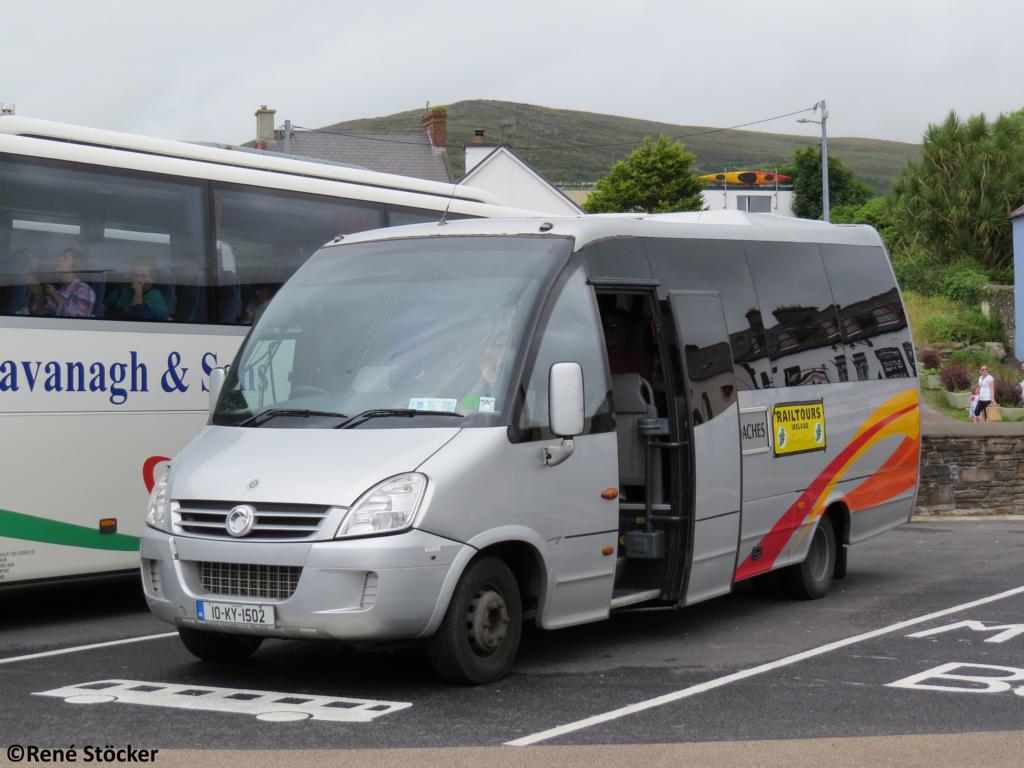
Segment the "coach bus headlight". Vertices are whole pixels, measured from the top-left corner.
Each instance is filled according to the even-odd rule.
[[[156,482],[151,493],[145,520],[148,526],[171,533],[170,507],[167,474],[166,470]]]
[[[428,479],[420,473],[406,473],[388,479],[371,488],[359,498],[341,524],[336,534],[336,538],[397,531],[410,527],[423,498]]]

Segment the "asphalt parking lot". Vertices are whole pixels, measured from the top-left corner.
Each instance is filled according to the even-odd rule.
[[[640,744],[1022,731],[1024,700],[1024,520],[915,522],[851,549],[849,576],[821,601],[792,602],[765,588],[741,587],[734,595],[682,610],[619,612],[608,622],[555,632],[528,631],[514,673],[498,684],[460,689],[437,682],[417,648],[361,654],[323,643],[268,641],[249,663],[220,667],[195,661],[163,624],[150,617],[131,578],[0,591],[0,690],[0,733],[5,744],[107,744],[170,748],[265,749]]]

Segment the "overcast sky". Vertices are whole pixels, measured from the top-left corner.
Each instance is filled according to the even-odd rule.
[[[827,99],[830,135],[918,141],[928,123],[940,121],[948,111],[995,114],[1024,107],[1024,2],[1020,0],[692,0],[451,2],[394,0],[274,1],[32,0],[18,4],[5,0],[0,28],[0,102],[15,103],[19,115],[165,137],[239,143],[255,137],[255,107],[267,103],[298,126],[315,127],[347,119],[384,115],[421,106],[479,98],[515,101],[694,125],[729,126],[796,110]],[[761,130],[814,134],[818,126],[796,124],[792,117],[758,126]]]

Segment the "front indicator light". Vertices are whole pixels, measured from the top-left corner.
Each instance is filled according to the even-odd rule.
[[[153,528],[167,532],[171,532],[170,506],[168,483],[168,473],[166,469],[153,486],[145,519],[146,524]]]

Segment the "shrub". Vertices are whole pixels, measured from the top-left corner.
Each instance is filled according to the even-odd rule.
[[[981,288],[990,281],[987,272],[974,261],[964,260],[943,269],[939,281],[939,292],[948,298],[971,305],[976,305],[980,303],[982,296]]]
[[[940,294],[940,277],[942,273],[942,266],[926,255],[914,252],[907,252],[892,258],[892,265],[901,289],[915,292],[928,296]]]
[[[1021,401],[1021,390],[1019,384],[1015,381],[1004,378],[997,378],[995,381],[995,397],[998,404],[1009,407],[1016,407],[1020,405]]]
[[[958,342],[966,344],[980,343],[986,341],[1005,341],[1005,335],[997,319],[984,317],[979,311],[962,309],[958,311],[940,313],[925,319],[920,328],[921,338],[929,342]]]
[[[953,392],[965,390],[970,386],[972,379],[968,369],[963,365],[956,363],[949,363],[939,371],[939,375],[942,386],[948,391]]]
[[[997,268],[989,269],[988,272],[992,283],[1003,285],[1014,285],[1014,271],[1012,267]]]
[[[941,362],[939,353],[934,348],[925,348],[920,350],[919,355],[919,359],[926,369],[936,369],[940,367]]]
[[[960,364],[975,372],[982,365],[987,365],[993,372],[1002,362],[995,357],[979,349],[968,349],[955,350],[951,353],[947,362]]]

